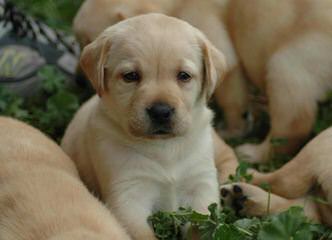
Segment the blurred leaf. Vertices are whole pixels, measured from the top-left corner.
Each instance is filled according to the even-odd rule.
[[[310,225],[308,221],[304,216],[303,209],[298,207],[291,207],[288,211],[272,217],[271,218],[270,222],[263,225],[258,235],[258,240],[301,240],[309,240],[313,239],[313,233],[311,232]]]
[[[248,169],[252,167],[252,164],[246,162],[240,161],[239,164],[239,166],[237,167],[235,175],[231,175],[229,176],[229,180],[231,183],[236,182],[240,182],[244,181],[245,182],[249,182],[251,181],[253,177],[252,174],[249,174],[247,173]]]

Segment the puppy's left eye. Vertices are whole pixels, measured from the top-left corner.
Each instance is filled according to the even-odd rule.
[[[177,79],[182,82],[189,82],[192,78],[192,77],[189,73],[182,71],[180,71],[177,76]]]

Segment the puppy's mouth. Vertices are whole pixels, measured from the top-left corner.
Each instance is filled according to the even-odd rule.
[[[146,137],[153,138],[170,138],[175,136],[174,132],[172,128],[167,126],[158,126],[160,127],[155,127],[150,130],[147,135],[149,135]]]
[[[171,131],[167,130],[155,130],[157,131],[153,131],[152,134],[153,135],[167,135],[171,134]]]
[[[177,135],[172,126],[151,126],[144,130],[142,129],[138,129],[134,127],[131,126],[129,129],[130,134],[134,136],[139,138],[154,139],[165,139],[170,138],[178,136]]]

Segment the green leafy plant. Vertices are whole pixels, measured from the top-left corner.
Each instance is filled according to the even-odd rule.
[[[64,30],[69,31],[71,26],[72,20],[83,0],[70,0],[72,1],[64,0],[12,0],[13,3],[17,5],[20,9],[45,22],[50,26],[55,28]]]
[[[29,114],[28,111],[24,109],[23,104],[24,103],[23,99],[13,94],[5,89],[0,87],[0,111],[1,115],[10,116],[11,116],[18,119],[27,119]]]
[[[209,207],[209,214],[206,215],[198,213],[189,208],[182,208],[177,212],[158,212],[149,218],[149,220],[155,232],[157,238],[161,240],[175,240],[186,239],[181,234],[183,227],[187,225],[197,229],[200,235],[200,239],[205,240],[325,240],[332,239],[332,230],[320,225],[311,223],[304,215],[303,209],[299,207],[293,207],[286,211],[279,214],[266,217],[261,219],[255,218],[238,218],[231,210],[227,209],[220,210],[215,203]]]
[[[246,162],[240,161],[238,166],[234,175],[230,175],[229,177],[229,181],[232,183],[235,182],[239,182],[243,181],[245,182],[249,182],[251,181],[253,177],[251,173],[250,175],[248,172],[248,169],[252,167],[252,164]]]
[[[66,82],[66,78],[61,72],[50,66],[46,66],[40,70],[38,76],[42,81],[42,86],[34,97],[27,99],[23,99],[22,97],[18,96],[3,88],[0,88],[0,115],[10,116],[26,122],[38,128],[59,142],[67,125],[78,108],[80,104],[80,100],[74,90],[70,88]]]

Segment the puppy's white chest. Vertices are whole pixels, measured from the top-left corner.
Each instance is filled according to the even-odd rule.
[[[124,194],[128,196],[132,195],[142,199],[147,205],[151,207],[151,211],[166,210],[174,211],[181,207],[193,206],[197,200],[197,196],[203,195],[207,198],[209,202],[205,204],[207,208],[208,203],[216,202],[218,198],[217,175],[213,157],[213,144],[208,137],[204,144],[196,145],[192,145],[190,149],[184,149],[177,145],[166,146],[158,151],[139,151],[120,146],[105,144],[101,150],[105,151],[111,148],[112,155],[103,154],[105,157],[100,166],[108,176],[108,180],[102,188],[104,192],[103,195],[106,196],[112,194],[111,198],[119,198],[114,194]],[[200,194],[201,190],[205,193]],[[116,156],[122,156],[118,159]]]

